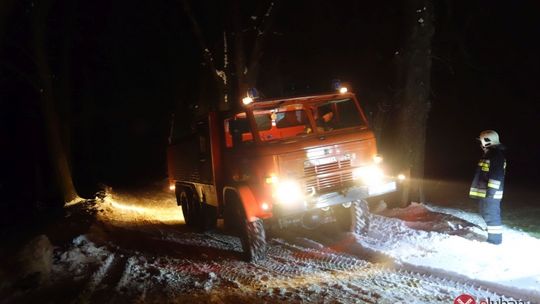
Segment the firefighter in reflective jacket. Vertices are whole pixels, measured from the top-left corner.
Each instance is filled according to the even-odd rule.
[[[502,227],[500,207],[501,201],[503,194],[506,162],[504,154],[504,146],[500,143],[498,134],[492,130],[481,131],[479,139],[484,153],[479,162],[470,190],[469,197],[479,200],[479,211],[487,225],[488,238],[487,242],[494,244],[500,244],[502,241]]]

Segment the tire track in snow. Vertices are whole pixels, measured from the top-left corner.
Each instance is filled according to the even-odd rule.
[[[294,259],[299,262],[312,262],[320,268],[327,270],[339,271],[342,270],[352,270],[364,268],[368,265],[369,262],[345,255],[344,253],[323,251],[315,249],[302,247],[292,244],[280,239],[275,239],[274,242],[294,252],[293,254],[287,255],[285,250],[277,251],[280,255]]]
[[[226,246],[226,249],[233,251],[242,251],[241,247],[241,243],[239,237],[232,236],[211,231],[212,232],[208,232],[204,233],[205,236],[210,238]]]
[[[242,285],[248,286],[254,288],[258,288],[262,287],[263,283],[266,278],[270,277],[269,273],[265,268],[258,267],[254,264],[247,264],[243,266],[241,262],[233,261],[229,261],[222,264],[219,270],[219,276],[232,283],[238,287]]]
[[[403,262],[398,261],[394,258],[387,255],[383,252],[379,252],[362,246],[355,236],[355,242],[348,246],[340,246],[344,252],[367,260],[373,263],[379,264],[382,256],[384,260],[385,268],[390,269],[390,273],[397,272],[405,276],[406,275],[424,280],[437,282],[445,286],[454,286],[459,290],[467,291],[476,295],[480,294],[485,297],[497,297],[502,296],[506,299],[511,300],[521,299],[534,303],[536,299],[530,298],[527,295],[494,283],[471,279],[465,276],[455,273],[448,272]],[[336,243],[348,243],[348,241],[343,241],[344,234],[341,235],[342,241],[334,235],[319,236],[315,238],[326,246],[332,247]],[[380,283],[383,285],[387,283]],[[395,281],[394,279],[389,281]]]
[[[81,293],[79,297],[78,302],[85,303],[89,303],[90,299],[96,288],[102,281],[109,270],[115,259],[115,254],[110,254],[101,266],[92,276],[84,289]]]
[[[336,297],[336,301],[347,303],[354,299],[352,302],[356,303],[360,301],[363,303],[377,303],[380,296],[377,292],[370,291],[368,285],[352,286],[348,284],[350,278],[378,266],[349,255],[345,253],[335,252],[328,248],[318,246],[318,243],[308,240],[301,240],[300,244],[316,245],[309,247],[322,248],[320,249],[307,248],[295,244],[291,244],[281,239],[273,240],[274,245],[273,250],[268,253],[272,256],[277,255],[282,259],[287,261],[287,265],[282,266],[286,269],[286,274],[294,274],[310,284],[309,282],[316,284],[320,292],[331,294]],[[289,270],[290,267],[303,269]]]
[[[285,257],[279,254],[278,249],[272,247],[269,250],[267,259],[262,261],[257,262],[257,266],[273,273],[273,275],[283,279],[302,275],[310,272],[309,269],[302,269],[298,266],[303,266],[296,263],[290,258]]]
[[[428,277],[433,280],[437,280],[442,281],[443,284],[451,284],[458,285],[472,293],[485,293],[487,297],[492,297],[498,299],[501,295],[507,301],[515,301],[518,299],[526,301],[530,303],[535,303],[539,300],[512,288],[495,283],[469,278],[463,275],[456,273],[451,273],[446,271],[442,272],[439,270],[403,262],[396,266],[400,271],[418,276]]]
[[[472,282],[467,278],[461,278],[451,275],[434,273],[433,271],[423,271],[414,265],[399,264],[383,253],[369,251],[365,252],[358,252],[358,247],[351,250],[350,246],[339,246],[343,251],[334,252],[329,246],[336,243],[335,235],[331,236],[319,236],[315,238],[326,246],[320,249],[304,248],[306,243],[321,244],[310,239],[300,241],[301,246],[289,243],[280,239],[274,239],[273,242],[280,244],[287,248],[299,252],[286,258],[295,258],[299,261],[309,261],[326,270],[353,272],[361,270],[368,274],[367,279],[371,279],[374,284],[382,289],[397,288],[404,290],[412,288],[416,289],[420,286],[436,293],[448,293],[452,291],[456,294],[466,293],[473,294],[481,298],[498,298],[503,294],[504,298],[508,300],[522,299],[529,300],[524,295],[502,292],[498,289],[478,282]],[[353,281],[349,282],[348,286],[362,293],[368,293],[365,282],[357,282]],[[369,262],[363,267],[357,267],[360,261],[365,262],[366,257]],[[433,294],[425,293],[426,298],[433,297]],[[285,252],[277,250],[281,255]],[[381,256],[384,263],[381,263]],[[319,260],[313,258],[321,258]]]
[[[123,272],[120,278],[114,287],[115,296],[112,300],[104,301],[107,302],[113,303],[120,302],[127,302],[144,303],[147,295],[148,289],[156,284],[156,276],[149,271],[150,265],[144,261],[140,261],[141,256],[131,256],[125,260]]]
[[[100,283],[96,286],[95,290],[90,299],[90,303],[102,303],[110,301],[111,296],[114,292],[119,281],[126,271],[126,265],[127,259],[124,255],[120,255],[116,254],[114,260],[111,264]]]
[[[412,277],[408,277],[401,272],[362,260],[343,252],[331,252],[331,249],[326,247],[321,250],[307,248],[303,248],[297,245],[290,244],[282,240],[277,240],[276,242],[296,252],[292,255],[297,259],[292,263],[305,262],[315,264],[320,270],[338,272],[339,276],[335,282],[322,282],[322,285],[337,284],[339,288],[342,288],[350,294],[355,296],[364,303],[378,303],[382,293],[389,288],[399,288],[403,290],[412,289],[416,289],[417,283],[414,282],[418,279]],[[374,284],[378,287],[379,291],[371,290]],[[327,289],[333,286],[326,286]]]
[[[265,260],[240,266],[238,261],[232,261],[225,264],[221,264],[218,271],[218,275],[223,278],[240,284],[258,288],[266,286],[265,279],[270,278],[273,280],[283,280],[310,275],[319,274],[329,271],[354,271],[368,266],[368,262],[345,256],[339,253],[328,253],[306,248],[302,248],[289,244],[282,240],[277,240],[273,239],[269,244],[268,258]]]

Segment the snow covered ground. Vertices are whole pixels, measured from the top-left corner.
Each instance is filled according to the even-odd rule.
[[[476,225],[482,224],[474,214],[456,210],[415,204],[404,209],[386,210],[386,216],[372,215],[372,224],[366,238],[339,232],[330,228],[311,231],[289,230],[270,239],[268,260],[257,263],[240,262],[241,247],[239,238],[225,234],[222,230],[200,233],[190,230],[184,225],[181,213],[170,193],[156,191],[144,193],[111,193],[91,207],[96,211],[96,220],[85,233],[74,237],[70,243],[56,246],[50,282],[34,290],[0,290],[4,302],[28,302],[46,299],[50,302],[114,303],[118,302],[183,303],[271,303],[280,302],[303,303],[453,303],[456,297],[465,293],[477,299],[504,300],[521,299],[540,304],[540,263],[536,263],[536,254],[540,248],[540,240],[511,229],[505,229],[504,242],[500,247],[475,240],[483,233]]]
[[[405,268],[420,272],[439,274],[445,277],[459,279],[483,286],[507,295],[529,299],[535,303],[540,303],[540,264],[537,259],[540,251],[540,239],[532,237],[525,233],[504,227],[504,237],[503,244],[497,245],[467,239],[460,236],[410,229],[403,220],[374,216],[368,237],[358,240],[364,247],[383,253],[391,257]],[[434,209],[441,212],[448,212],[460,217],[474,218],[474,216],[463,212],[450,209],[440,210]]]

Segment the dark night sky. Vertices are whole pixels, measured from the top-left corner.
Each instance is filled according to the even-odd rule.
[[[170,114],[181,105],[194,103],[206,87],[201,57],[179,1],[113,1],[58,1],[54,2],[47,20],[47,48],[56,86],[61,86],[63,79],[69,79],[69,122],[72,127],[73,167],[78,184],[101,181],[113,184],[142,182],[165,177],[165,151]],[[539,165],[534,158],[540,154],[538,119],[539,115],[537,77],[540,65],[536,40],[540,37],[538,22],[539,6],[533,2],[436,1],[436,32],[433,43],[432,108],[429,121],[427,151],[427,176],[439,178],[469,178],[480,154],[475,138],[482,129],[495,128],[508,148],[509,180],[537,181]],[[364,103],[368,112],[373,111],[377,102],[393,95],[394,68],[393,57],[402,42],[399,2],[325,1],[284,1],[277,13],[272,35],[266,46],[258,88],[268,96],[294,93],[306,89],[325,90],[333,78],[349,81]],[[32,53],[30,23],[33,7],[31,1],[17,2],[4,26],[0,58],[6,64],[0,65],[2,135],[8,144],[19,149],[6,157],[39,158],[41,121],[37,104],[37,92],[15,69],[31,76],[36,70],[21,50]],[[224,1],[191,2],[210,46],[220,47],[222,39],[221,20],[226,9]],[[247,23],[254,9],[246,0],[242,22]],[[23,179],[32,167],[28,165],[23,169],[9,171]]]

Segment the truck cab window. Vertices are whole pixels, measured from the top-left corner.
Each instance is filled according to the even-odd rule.
[[[293,104],[293,105],[269,107],[267,108],[256,110],[254,112],[255,119],[257,123],[257,129],[259,137],[263,142],[276,141],[290,139],[301,135],[305,135],[305,130],[311,127],[304,106],[301,104]]]
[[[313,114],[315,118],[318,132],[329,132],[335,130],[362,126],[366,125],[355,103],[352,99],[343,99],[341,100],[335,100],[321,104],[320,104],[313,108]]]
[[[253,141],[253,139],[248,119],[244,117],[239,118],[237,117],[235,118],[225,119],[226,146],[229,148],[234,147]]]

